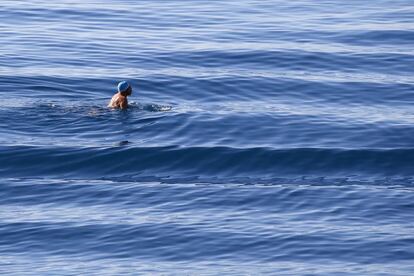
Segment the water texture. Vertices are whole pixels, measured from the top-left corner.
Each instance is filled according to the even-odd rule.
[[[339,1],[269,1],[242,0],[210,1],[155,1],[109,0],[15,1],[3,0],[0,4],[0,273],[4,275],[342,275],[414,275],[414,267],[414,4],[411,0]],[[128,80],[134,88],[128,111],[112,110],[106,107],[120,80]]]

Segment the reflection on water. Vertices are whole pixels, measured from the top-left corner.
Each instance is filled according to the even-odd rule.
[[[305,275],[414,275],[413,251],[414,120],[412,108],[414,100],[413,6],[411,0],[387,1],[264,1],[260,0],[196,1],[74,1],[2,1],[0,17],[0,222],[0,275],[134,275],[138,274],[239,275]],[[128,80],[134,88],[128,110],[115,110],[106,107],[120,80]]]

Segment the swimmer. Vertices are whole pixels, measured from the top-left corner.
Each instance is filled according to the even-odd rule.
[[[127,109],[128,105],[127,96],[130,96],[132,93],[132,89],[131,85],[127,82],[123,81],[118,84],[118,93],[115,94],[108,105],[108,107],[113,108]]]

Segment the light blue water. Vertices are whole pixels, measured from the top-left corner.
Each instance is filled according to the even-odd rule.
[[[186,275],[412,275],[414,271],[414,62],[414,6],[412,1],[247,1],[92,1],[68,0],[55,2],[38,1],[0,1],[0,274],[21,275],[135,275],[139,274]],[[127,112],[105,108],[119,80],[129,80],[134,89]]]

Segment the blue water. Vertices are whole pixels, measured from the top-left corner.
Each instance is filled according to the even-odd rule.
[[[337,0],[263,1],[248,0],[154,1],[112,0],[12,1],[2,0],[0,6],[0,274],[19,275],[414,275],[414,3],[410,0],[341,1]],[[120,80],[129,80],[134,89],[128,111],[110,110],[106,106]]]

